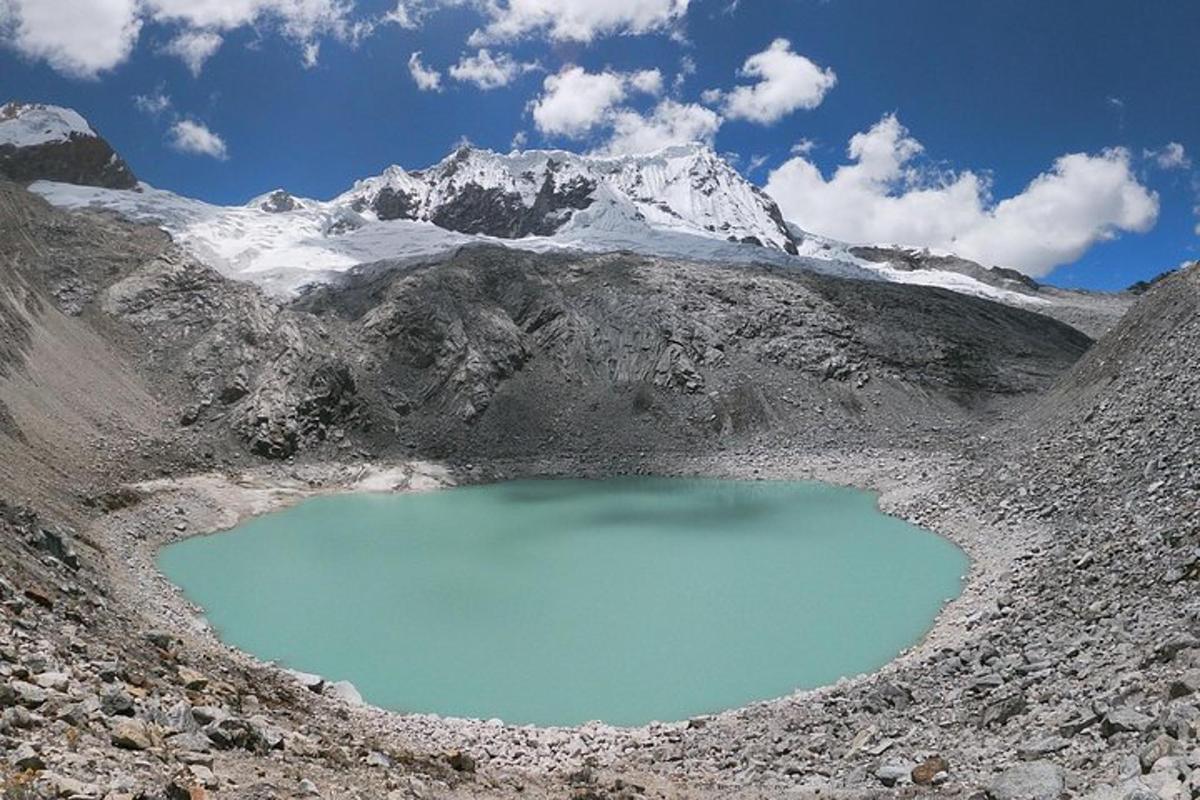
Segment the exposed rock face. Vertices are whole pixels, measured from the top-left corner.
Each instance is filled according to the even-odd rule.
[[[360,213],[370,211],[379,220],[425,220],[451,231],[509,239],[552,235],[571,222],[576,213],[599,205],[611,206],[634,235],[644,235],[647,223],[694,235],[745,243],[797,253],[796,242],[777,205],[760,189],[746,181],[710,150],[696,146],[679,146],[643,156],[605,158],[584,156],[560,151],[499,154],[465,146],[427,170],[408,172],[394,165],[378,176],[357,182],[353,188],[332,202]]]
[[[131,189],[137,186],[137,179],[126,163],[118,157],[107,142],[97,137],[73,136],[70,140],[26,147],[0,144],[0,176],[16,182],[27,182],[37,180],[48,180],[118,189]]]
[[[384,264],[302,298],[294,306],[346,324],[374,382],[389,400],[394,426],[440,446],[530,447],[545,437],[590,447],[601,444],[590,431],[622,429],[640,418],[649,429],[643,435],[704,439],[754,430],[806,435],[829,425],[846,429],[903,428],[902,415],[912,412],[934,426],[938,418],[971,416],[1001,398],[1036,391],[1087,348],[1089,339],[1054,320],[950,292],[871,282],[844,281],[791,271],[733,270],[625,256],[576,257],[535,255],[479,246],[438,264],[398,271]],[[576,424],[586,408],[591,425]]]
[[[281,189],[271,192],[258,203],[259,208],[270,213],[285,213],[293,211],[301,207],[298,201],[289,193]]]
[[[17,182],[28,182],[40,179],[118,189],[129,189],[137,186],[137,180],[128,166],[113,150],[106,141],[94,133],[78,115],[68,110],[50,106],[16,103],[9,103],[0,107],[0,177]]]

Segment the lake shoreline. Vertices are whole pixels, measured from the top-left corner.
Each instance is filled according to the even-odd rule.
[[[156,568],[157,549],[180,539],[227,529],[245,520],[318,495],[345,492],[428,491],[443,487],[523,477],[597,477],[624,474],[688,475],[725,478],[815,480],[874,491],[881,510],[946,537],[968,554],[972,564],[961,594],[944,607],[922,640],[874,673],[843,679],[836,684],[685,721],[624,728],[594,723],[570,728],[539,728],[391,712],[325,697],[313,697],[315,714],[346,717],[355,728],[432,757],[449,751],[484,752],[479,769],[514,770],[537,777],[583,767],[654,774],[665,769],[668,780],[715,780],[720,785],[739,785],[719,764],[689,759],[687,764],[648,756],[664,748],[678,748],[692,738],[705,743],[716,739],[735,748],[742,734],[811,713],[820,718],[831,697],[863,693],[964,643],[979,616],[988,613],[1011,586],[1006,578],[1017,557],[1047,536],[1034,526],[994,537],[969,509],[956,508],[940,496],[943,481],[957,472],[955,456],[907,451],[883,453],[826,454],[731,453],[697,458],[664,454],[589,464],[567,459],[493,462],[485,466],[449,467],[429,462],[377,465],[318,464],[255,469],[232,476],[209,474],[145,482],[134,487],[144,498],[136,506],[103,518],[94,536],[111,538],[114,530],[137,526],[150,534],[137,539],[123,566],[113,570],[121,600],[143,610],[151,627],[165,627],[213,655],[270,674],[275,681],[295,683],[290,673],[222,644],[181,594]]]

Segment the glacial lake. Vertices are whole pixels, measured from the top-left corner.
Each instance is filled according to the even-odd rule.
[[[526,480],[406,495],[350,494],[319,497],[218,534],[184,540],[161,551],[160,568],[203,612],[225,642],[283,666],[353,683],[368,702],[388,709],[544,725],[570,725],[598,719],[618,726],[678,720],[833,683],[840,677],[875,670],[921,639],[946,601],[958,595],[969,561],[951,542],[878,511],[871,493],[809,482],[619,477],[611,480]]]

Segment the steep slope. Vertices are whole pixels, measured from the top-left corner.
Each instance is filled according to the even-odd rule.
[[[1033,452],[1028,464],[1040,474],[1034,497],[1063,513],[1107,516],[1120,507],[1122,516],[1138,517],[1140,525],[1153,525],[1155,520],[1168,519],[1182,531],[1200,531],[1200,418],[1196,405],[1200,392],[1200,264],[1194,264],[1156,282],[1118,325],[1063,377],[1030,414],[1022,440]]]
[[[65,214],[14,187],[5,192],[10,216],[25,219],[13,235],[27,269],[57,306],[123,346],[169,410],[172,432],[227,442],[229,447],[277,458],[320,447],[406,451],[406,445],[445,454],[515,450],[552,441],[578,448],[629,449],[648,435],[665,447],[710,447],[731,436],[763,435],[800,442],[847,436],[906,439],[983,418],[1001,404],[1043,388],[1087,348],[1089,339],[1047,317],[951,292],[870,281],[832,278],[798,270],[722,266],[621,255],[536,254],[492,246],[474,246],[426,263],[381,262],[343,274],[293,301],[271,298],[251,283],[227,280],[150,229],[92,213]]]
[[[131,189],[137,185],[137,180],[128,166],[113,150],[108,143],[92,130],[84,118],[72,110],[51,105],[10,102],[0,107],[0,177],[19,182],[47,180],[117,189]]]

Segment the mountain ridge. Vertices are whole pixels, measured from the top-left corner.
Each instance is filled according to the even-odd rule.
[[[394,164],[327,200],[300,197],[280,187],[235,206],[214,205],[138,182],[113,152],[109,160],[125,169],[119,181],[95,171],[92,157],[82,159],[89,169],[26,169],[14,178],[61,208],[105,208],[135,221],[156,223],[197,256],[226,276],[260,284],[276,295],[291,296],[364,264],[437,258],[472,243],[495,244],[536,252],[629,253],[667,259],[797,268],[840,277],[934,286],[1053,314],[1061,305],[1085,305],[1083,312],[1070,311],[1068,320],[1095,335],[1110,325],[1129,303],[1122,301],[1093,321],[1088,298],[1019,279],[1014,271],[985,267],[966,260],[892,246],[855,246],[810,233],[785,219],[775,201],[704,144],[668,145],[648,154],[617,156],[583,155],[561,150],[523,150],[505,154],[468,146],[460,147],[434,165],[415,171]],[[108,152],[108,146],[75,111],[39,105],[75,120],[78,131],[65,142],[15,148],[18,155],[43,148],[75,148],[67,153],[80,158],[81,142]]]

